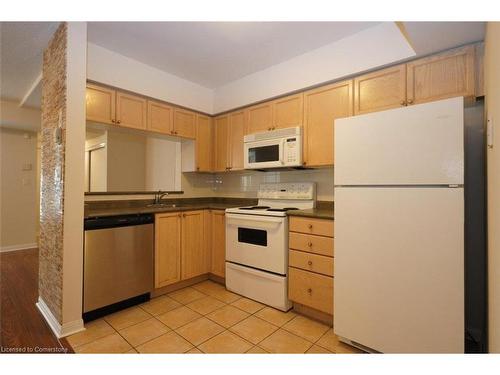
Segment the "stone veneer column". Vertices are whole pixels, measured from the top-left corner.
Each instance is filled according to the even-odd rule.
[[[43,62],[41,147],[40,218],[39,269],[39,299],[37,305],[57,337],[61,337],[83,329],[82,312],[83,228],[84,186],[85,99],[86,71],[86,23],[61,23],[44,52]]]

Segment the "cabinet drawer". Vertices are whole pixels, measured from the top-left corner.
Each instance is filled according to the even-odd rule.
[[[333,276],[333,258],[328,257],[294,250],[289,250],[289,266],[326,275],[327,276]]]
[[[291,231],[303,233],[312,234],[330,237],[334,237],[334,221],[330,220],[296,217],[290,217],[289,230]]]
[[[291,249],[303,251],[316,254],[324,255],[332,257],[334,256],[334,245],[333,238],[305,234],[301,233],[291,232],[289,234],[289,248]]]
[[[330,314],[333,314],[333,278],[290,267],[289,270],[289,299],[293,301]]]

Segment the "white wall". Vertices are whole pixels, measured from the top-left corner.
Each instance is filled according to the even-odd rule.
[[[217,113],[315,85],[334,80],[412,57],[415,53],[395,23],[382,23],[333,43],[309,52],[227,84],[215,90],[214,105],[214,113]]]
[[[207,113],[213,113],[213,94],[212,90],[147,65],[99,46],[88,42],[87,79],[99,82],[179,105],[187,107]]]
[[[500,230],[500,111],[500,22],[488,22],[486,31],[485,50],[485,93],[487,118],[492,121],[495,128],[493,148],[488,148],[487,152],[488,182],[488,264],[489,322],[489,352],[500,353]]]
[[[38,211],[39,209],[37,191],[37,133],[14,129],[0,128],[0,229],[0,251],[37,247]],[[31,169],[23,170],[24,165],[30,165]]]
[[[41,113],[40,109],[19,107],[19,103],[11,101],[0,100],[0,126],[2,126],[31,131],[38,131],[41,126]]]

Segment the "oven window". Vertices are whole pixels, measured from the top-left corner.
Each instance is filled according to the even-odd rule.
[[[249,158],[248,162],[251,163],[268,162],[275,161],[279,161],[279,144],[275,144],[277,145],[261,146],[248,149],[248,158]]]
[[[238,227],[238,242],[252,244],[262,246],[267,246],[267,231],[263,230],[254,229]]]

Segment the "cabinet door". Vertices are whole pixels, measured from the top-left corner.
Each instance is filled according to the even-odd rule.
[[[202,172],[209,172],[213,171],[213,129],[212,120],[209,116],[197,115],[196,122],[196,146],[196,170]]]
[[[165,134],[173,134],[173,107],[170,106],[163,103],[148,100],[148,130],[157,132]]]
[[[114,90],[91,84],[87,84],[86,95],[86,120],[106,124],[115,124],[115,113],[116,91]]]
[[[353,80],[348,80],[305,92],[304,97],[305,104],[304,111],[304,165],[313,166],[334,165],[334,121],[339,118],[352,116],[353,112]]]
[[[121,126],[144,130],[147,128],[147,100],[141,97],[117,91],[116,110],[116,115],[117,113],[116,123]]]
[[[394,108],[406,105],[406,65],[402,64],[354,78],[354,115]]]
[[[273,112],[273,130],[275,129],[299,126],[301,126],[303,122],[303,93],[289,96],[279,99],[275,100],[273,104],[274,107]]]
[[[244,142],[243,142],[245,127],[245,115],[244,111],[240,111],[229,114],[229,129],[228,142],[230,151],[229,162],[229,168],[232,170],[240,170],[244,168],[244,158],[243,154]]]
[[[179,281],[181,277],[181,217],[180,213],[172,213],[168,214],[157,214],[155,217],[155,287],[157,288],[169,285]]]
[[[204,274],[209,272],[209,259],[203,233],[204,233],[204,216],[203,211],[190,211],[182,213],[182,223],[181,252],[182,256],[181,267],[181,279],[183,280]]]
[[[247,111],[247,121],[246,134],[249,134],[267,131],[272,129],[273,123],[273,107],[272,102],[268,102],[251,107]]]
[[[475,49],[473,44],[465,47],[432,56],[409,62],[407,65],[407,86],[408,104],[414,104],[443,99],[458,96],[473,97],[475,92],[474,77],[475,73],[474,66],[474,59]]]
[[[226,115],[215,118],[215,156],[214,171],[219,172],[226,171],[228,167],[228,137],[229,117]]]
[[[211,260],[211,273],[221,277],[225,277],[225,212],[221,210],[212,210],[212,237]]]
[[[179,136],[187,138],[195,139],[196,133],[196,114],[190,111],[178,108],[175,108],[174,113],[174,133]]]

